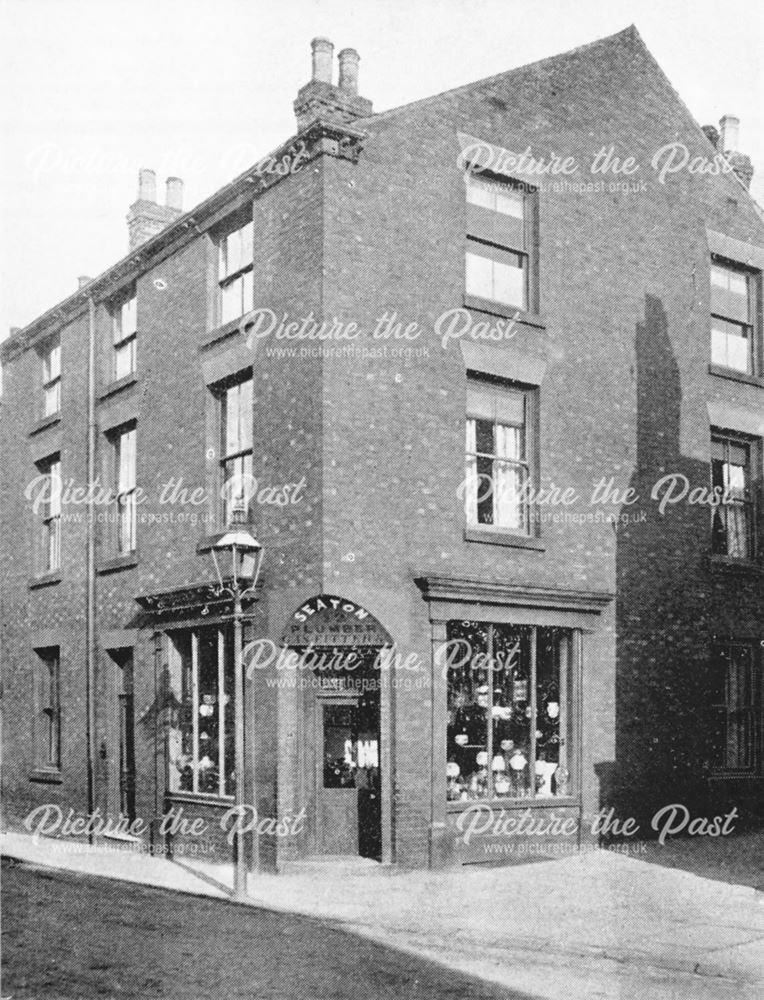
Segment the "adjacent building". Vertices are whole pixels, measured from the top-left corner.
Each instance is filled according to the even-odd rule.
[[[166,815],[204,819],[210,855],[226,860],[229,849],[220,822],[240,789],[261,823],[246,839],[251,864],[278,870],[304,857],[344,854],[414,867],[498,860],[521,819],[541,837],[578,844],[603,808],[649,829],[653,811],[675,801],[706,817],[737,807],[742,821],[763,813],[764,578],[761,489],[764,389],[762,318],[763,219],[749,192],[750,161],[738,151],[737,121],[727,115],[719,132],[697,126],[633,28],[582,48],[380,114],[358,92],[358,54],[343,49],[334,84],[332,43],[314,39],[312,77],[294,101],[298,132],[283,147],[185,214],[180,180],[168,178],[165,205],[157,204],[155,175],[142,170],[138,199],[129,212],[129,255],[3,343],[2,532],[3,791],[10,821],[43,804],[143,821],[151,849],[188,851],[195,837]],[[215,545],[231,524],[247,529],[262,546],[261,575],[244,605],[244,686],[236,691],[232,602],[216,590]],[[236,774],[236,696],[244,714],[245,767]]]

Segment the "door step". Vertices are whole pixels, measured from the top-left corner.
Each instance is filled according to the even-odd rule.
[[[297,859],[283,863],[280,867],[280,872],[287,875],[306,875],[311,874],[346,877],[356,877],[393,874],[394,866],[371,859],[358,856],[344,855],[313,855],[308,857]]]

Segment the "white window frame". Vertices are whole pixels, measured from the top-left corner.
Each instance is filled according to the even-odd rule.
[[[465,428],[465,466],[464,495],[466,525],[468,529],[486,530],[534,538],[536,526],[533,515],[532,493],[536,478],[535,430],[537,402],[537,389],[517,384],[470,377],[467,381],[467,402]],[[502,488],[498,485],[503,469],[516,472],[521,481],[518,505],[521,511],[520,523],[502,523]],[[503,431],[520,429],[521,443],[520,457],[503,456],[496,453],[500,427]],[[480,522],[480,499],[485,497],[486,490],[482,478],[485,474],[478,471],[481,462],[491,461],[490,498],[492,502],[492,522]],[[523,424],[509,424],[502,421],[499,414],[504,401],[516,396],[522,396]],[[492,420],[493,428],[493,449],[491,453],[478,450],[476,438],[477,420]],[[494,415],[489,419],[487,409],[492,409]],[[475,397],[477,405],[470,403]]]
[[[112,319],[113,331],[113,354],[112,377],[114,381],[119,380],[135,373],[137,369],[137,294],[133,293],[115,308]],[[126,356],[128,360],[126,370],[121,370],[121,358]]]
[[[137,552],[137,427],[134,422],[112,432],[114,455],[116,548],[118,556],[127,556]]]
[[[60,335],[53,340],[44,349],[42,356],[43,413],[44,418],[57,415],[61,409],[61,346]]]
[[[254,307],[254,223],[251,219],[239,227],[229,231],[219,240],[218,249],[219,325],[236,320]]]

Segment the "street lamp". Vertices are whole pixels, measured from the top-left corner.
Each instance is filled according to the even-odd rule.
[[[215,590],[217,596],[229,595],[233,601],[234,649],[235,771],[235,801],[237,820],[234,829],[235,856],[233,898],[240,901],[247,898],[247,878],[242,827],[244,820],[244,773],[245,767],[242,626],[242,598],[255,593],[263,556],[263,547],[246,528],[243,511],[234,509],[231,525],[211,549],[218,581]],[[230,558],[231,576],[224,578],[221,568]]]

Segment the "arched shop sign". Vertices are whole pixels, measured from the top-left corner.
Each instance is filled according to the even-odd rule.
[[[378,648],[393,645],[391,637],[373,615],[359,604],[338,596],[323,594],[312,598],[297,608],[291,617],[282,639],[284,645],[290,647],[337,648]]]

